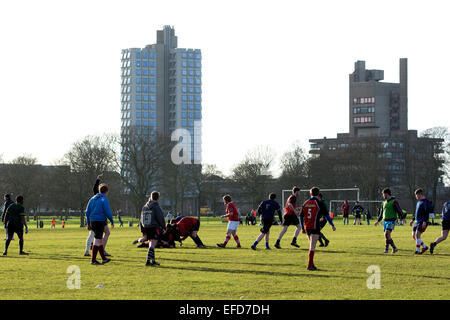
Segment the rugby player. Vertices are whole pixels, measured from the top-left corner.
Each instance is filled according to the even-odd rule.
[[[232,201],[231,196],[227,194],[223,198],[224,203],[226,206],[226,214],[221,216],[221,218],[227,218],[228,222],[226,238],[225,237],[224,243],[217,244],[218,247],[225,248],[232,235],[237,245],[237,248],[241,248],[240,240],[236,233],[239,223],[239,214],[238,210],[236,206]]]
[[[5,218],[6,212],[8,208],[11,204],[14,204],[14,201],[11,200],[11,198],[10,194],[5,194],[4,197],[5,202],[4,202],[2,215],[1,218],[3,224],[6,230],[6,223]],[[5,235],[5,239],[3,240],[7,240],[7,233]],[[14,240],[14,237],[12,237],[11,240]]]
[[[320,191],[318,187],[313,187],[310,191],[311,198],[304,203],[301,209],[300,216],[302,232],[307,234],[310,245],[308,259],[308,263],[307,270],[313,271],[318,270],[314,264],[314,256],[316,244],[319,238],[320,230],[320,218],[325,218],[332,227],[332,230],[335,231],[336,229],[326,207],[318,198]]]
[[[411,220],[410,226],[413,226],[412,236],[416,243],[416,249],[415,254],[422,254],[429,249],[422,240],[421,236],[425,231],[429,223],[429,215],[433,210],[432,203],[426,198],[422,189],[417,189],[415,192],[415,196],[418,201],[416,206],[415,219]],[[422,251],[420,248],[422,245]]]
[[[295,186],[292,190],[292,193],[287,200],[284,211],[283,229],[282,229],[274,246],[278,249],[281,249],[280,242],[287,230],[290,225],[295,225],[296,229],[291,244],[292,246],[299,247],[297,243],[297,238],[299,234],[301,229],[300,224],[298,217],[299,211],[296,205],[297,203],[297,198],[299,194],[300,188]]]
[[[173,234],[173,239],[170,240],[182,242],[188,237],[191,237],[194,242],[198,248],[206,248],[202,242],[197,233],[198,233],[200,226],[200,222],[198,219],[191,217],[184,217],[176,223],[171,224],[171,226],[175,227],[171,233]]]
[[[6,256],[9,245],[12,239],[13,234],[16,233],[19,239],[19,245],[20,249],[19,254],[22,255],[27,255],[29,254],[23,251],[24,242],[23,235],[23,227],[25,226],[26,234],[28,231],[28,229],[25,218],[25,210],[23,206],[24,198],[20,195],[16,197],[16,202],[9,205],[7,209],[4,217],[4,221],[6,226],[6,233],[7,235],[5,243],[5,250],[2,255]]]
[[[102,264],[109,263],[110,259],[106,257],[104,250],[103,243],[103,234],[105,230],[106,221],[109,219],[111,223],[112,228],[114,228],[114,223],[112,214],[107,196],[109,191],[107,184],[101,184],[99,187],[99,193],[94,196],[90,199],[85,213],[88,225],[88,230],[92,230],[94,233],[94,240],[91,259],[91,265],[97,265],[101,264],[96,260],[97,254],[99,252],[102,259]]]
[[[141,216],[140,221],[141,225],[144,229],[147,239],[150,240],[150,245],[147,253],[146,266],[156,266],[160,265],[155,259],[155,248],[158,243],[159,237],[161,233],[165,230],[165,221],[163,212],[159,205],[158,201],[160,196],[160,193],[156,191],[153,191],[148,201],[144,206],[141,212]]]
[[[348,200],[344,200],[344,202],[341,207],[342,212],[343,216],[343,222],[344,226],[346,221],[348,226],[349,222],[349,214],[350,206],[348,202]]]
[[[259,206],[257,211],[259,216],[261,217],[262,228],[260,229],[261,233],[255,241],[251,247],[255,251],[257,245],[263,238],[265,235],[266,245],[266,249],[269,250],[270,248],[269,243],[270,229],[274,222],[274,215],[276,210],[280,219],[280,223],[283,221],[282,216],[281,208],[277,201],[275,201],[276,197],[276,193],[271,193],[268,200],[263,201]]]
[[[322,232],[320,232],[318,241],[320,242],[319,247],[327,247],[330,241],[326,238]],[[326,224],[327,222],[326,218],[322,217],[320,219],[319,227],[320,225],[320,230],[322,230]],[[325,201],[324,202],[323,196],[320,192],[318,196],[319,201],[321,201],[327,210],[327,212],[329,211]],[[325,243],[323,242],[324,240],[325,242]]]
[[[398,218],[402,219],[403,212],[397,200],[393,197],[390,188],[386,188],[382,190],[382,195],[384,199],[380,213],[377,220],[373,226],[377,226],[384,219],[383,228],[385,239],[385,248],[384,253],[388,253],[389,245],[393,246],[392,247],[392,253],[398,252],[398,248],[395,245],[391,235],[392,232],[395,228]]]
[[[355,205],[352,210],[352,214],[353,213],[355,218],[354,220],[354,224],[362,225],[361,220],[361,215],[364,210],[364,209],[359,203],[359,201],[356,201]]]
[[[442,231],[441,236],[436,239],[435,241],[430,244],[430,254],[433,254],[434,250],[434,249],[437,245],[439,243],[447,239],[450,228],[450,201],[447,201],[444,205],[442,211],[442,218],[441,216],[442,224]]]

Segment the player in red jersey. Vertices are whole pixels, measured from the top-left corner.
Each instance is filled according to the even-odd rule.
[[[298,217],[299,211],[296,205],[297,203],[297,198],[299,194],[300,188],[294,186],[292,192],[292,194],[287,200],[284,212],[283,223],[282,222],[283,227],[274,246],[278,249],[281,249],[280,242],[285,233],[290,225],[295,225],[296,229],[291,244],[292,246],[299,247],[297,243],[297,238],[299,234],[301,229],[300,224]]]
[[[202,242],[197,233],[198,233],[200,225],[200,221],[198,219],[191,217],[183,217],[181,220],[170,225],[175,228],[171,230],[173,230],[173,241],[177,241],[181,242],[185,240],[189,235],[193,240],[198,248],[206,248]],[[170,230],[169,233],[172,233]]]
[[[333,231],[337,230],[336,229],[326,207],[322,201],[319,201],[318,197],[320,192],[319,188],[314,187],[310,190],[311,198],[304,203],[301,210],[300,217],[302,228],[303,233],[307,234],[310,244],[309,254],[308,261],[308,265],[307,269],[311,271],[319,270],[314,266],[314,256],[316,244],[319,238],[320,232],[320,219],[325,217],[331,226]]]
[[[232,235],[236,243],[238,248],[241,248],[240,242],[238,237],[236,233],[237,228],[239,224],[239,214],[236,205],[232,201],[230,195],[224,195],[223,199],[226,206],[226,214],[221,216],[221,218],[227,218],[229,222],[228,221],[227,234],[224,243],[217,244],[218,247],[225,248]]]

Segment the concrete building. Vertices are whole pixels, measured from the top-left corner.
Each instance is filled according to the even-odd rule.
[[[364,61],[356,61],[354,72],[349,75],[349,133],[338,133],[336,138],[310,139],[310,152],[318,168],[314,174],[318,176],[325,176],[325,184],[330,180],[326,176],[340,177],[333,187],[344,187],[338,183],[347,185],[364,184],[369,178],[366,189],[367,197],[379,197],[379,190],[374,189],[389,186],[396,186],[409,196],[414,187],[425,187],[436,189],[436,184],[431,176],[438,165],[439,160],[433,164],[434,159],[438,159],[442,150],[440,145],[444,140],[439,139],[419,137],[417,131],[408,129],[408,118],[407,59],[400,59],[400,83],[390,83],[382,82],[384,75],[384,70],[366,70]],[[373,173],[371,177],[360,170]]]
[[[202,108],[202,57],[200,49],[186,49],[177,47],[177,39],[174,28],[169,26],[164,26],[163,30],[157,30],[157,42],[142,48],[131,48],[122,50],[121,63],[121,137],[123,142],[130,133],[131,128],[135,128],[139,134],[151,136],[157,133],[169,136],[175,129],[183,128],[189,131],[191,135],[191,159],[197,162],[201,162],[201,130]],[[122,161],[122,171],[126,174],[127,169],[125,161]]]

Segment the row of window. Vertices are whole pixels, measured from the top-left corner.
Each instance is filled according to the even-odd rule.
[[[188,67],[188,66],[192,68],[194,67],[199,68],[201,68],[201,62],[197,61],[194,64],[194,61],[182,61],[181,64],[182,67]]]
[[[182,84],[195,84],[200,85],[201,83],[201,79],[199,78],[182,78],[181,81]]]
[[[195,108],[197,110],[201,110],[201,104],[189,104],[183,103],[182,105],[182,109],[185,110],[187,110],[189,108],[191,110]]]
[[[353,101],[354,104],[360,103],[361,104],[371,103],[375,103],[375,97],[363,97],[361,98],[354,98]]]
[[[147,86],[136,86],[136,92],[138,93],[142,92],[147,93],[150,91],[151,93],[155,93],[156,91],[156,87],[154,86],[149,87]],[[130,89],[130,88],[131,87],[127,88]]]
[[[182,101],[201,101],[201,96],[199,95],[187,95],[189,96],[185,95],[182,95]]]
[[[140,59],[142,58],[146,59],[150,58],[151,59],[155,59],[155,54],[154,52],[150,52],[150,53],[146,51],[141,52],[143,53],[139,52],[136,52],[136,59]]]
[[[156,106],[155,103],[149,103],[151,104],[145,103],[136,103],[136,109],[138,110],[145,109],[143,110],[148,110],[150,106],[151,111],[152,110],[156,110]]]
[[[121,82],[122,85],[131,84],[131,78],[127,77],[129,78],[126,78],[122,77]]]
[[[370,117],[354,117],[353,120],[354,123],[373,123],[374,121],[373,122],[373,117],[369,116]]]
[[[371,106],[369,107],[355,107],[353,108],[353,112],[354,114],[369,113],[374,113],[375,111],[375,107]]]
[[[201,88],[199,87],[190,87],[182,86],[181,89],[182,92],[185,93],[189,92],[190,93],[201,93]]]
[[[192,59],[201,59],[201,54],[199,53],[191,53],[191,52],[189,53],[183,52],[181,55],[182,58],[185,59],[187,58]]]
[[[154,69],[149,69],[151,70],[145,69],[136,69],[136,75],[138,76],[145,75],[143,76],[148,76],[150,74],[151,76],[155,76],[156,74],[156,70]]]
[[[136,63],[136,67],[150,67],[148,66],[153,67],[157,66],[156,65],[155,61],[149,61],[151,62],[144,60],[141,62],[142,61],[137,60]]]
[[[183,69],[182,68],[181,73],[184,76],[188,75],[191,76],[201,76],[201,71],[199,70],[191,70],[193,69],[189,70]]]
[[[184,119],[188,119],[186,118],[193,119],[201,119],[201,113],[199,112],[182,112],[182,114],[181,118]]]
[[[139,84],[156,84],[156,78],[148,78],[144,77],[142,78],[136,78],[136,83]]]
[[[154,95],[142,95],[138,94],[137,96],[136,94],[136,101],[156,101],[156,96]]]
[[[136,125],[139,126],[143,125],[144,126],[150,126],[154,127],[156,124],[154,120],[138,120],[140,119],[136,120]]]
[[[152,111],[153,112],[142,112],[138,111],[137,113],[136,111],[136,117],[139,118],[149,118],[149,117],[153,119],[156,118],[156,112]]]

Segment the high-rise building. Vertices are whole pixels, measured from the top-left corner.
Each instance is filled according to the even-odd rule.
[[[191,135],[191,160],[196,163],[201,163],[201,130],[202,108],[202,57],[200,49],[192,49],[178,48],[174,27],[164,26],[163,30],[158,30],[156,43],[140,48],[123,49],[121,59],[121,134],[122,142],[133,129],[139,134],[151,137],[157,133],[169,137],[175,129],[183,128],[189,131]],[[127,174],[126,163],[122,162],[122,174]]]
[[[354,137],[369,136],[392,136],[398,134],[404,134],[408,130],[407,115],[407,58],[400,59],[400,83],[393,83],[381,82],[384,77],[384,70],[366,70],[365,65],[365,61],[356,61],[354,73],[350,74],[349,89],[350,96],[349,103],[349,134]]]

